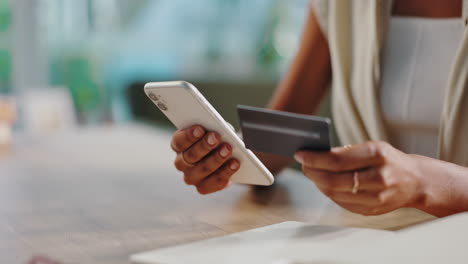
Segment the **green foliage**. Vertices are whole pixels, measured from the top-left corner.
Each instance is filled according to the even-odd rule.
[[[91,67],[89,62],[86,58],[80,57],[72,57],[67,60],[65,64],[66,72],[66,85],[70,88],[73,99],[77,108],[79,112],[87,112],[95,110],[99,108],[100,100],[99,86],[92,80],[92,72]]]
[[[7,31],[11,23],[12,18],[11,9],[7,0],[0,0],[0,32],[4,32]]]
[[[5,82],[9,80],[9,78],[11,71],[11,60],[12,60],[10,52],[7,50],[0,50],[0,82]]]

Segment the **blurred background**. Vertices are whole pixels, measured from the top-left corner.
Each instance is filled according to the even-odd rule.
[[[32,134],[51,135],[59,131],[85,126],[113,125],[130,122],[143,122],[162,127],[170,127],[169,123],[144,95],[143,84],[150,81],[185,80],[194,83],[222,115],[237,128],[238,126],[235,105],[240,104],[264,106],[293,58],[297,48],[308,7],[308,0],[115,0],[0,0],[0,143],[6,144],[16,132]]]

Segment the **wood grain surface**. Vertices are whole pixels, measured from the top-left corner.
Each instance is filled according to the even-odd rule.
[[[88,128],[50,136],[18,137],[11,153],[0,155],[0,263],[27,263],[34,255],[45,255],[64,263],[97,263],[112,264],[127,263],[130,254],[219,236],[289,220],[300,221],[326,225],[339,225],[391,229],[397,229],[431,219],[428,215],[415,210],[405,209],[381,216],[367,217],[356,215],[341,209],[328,200],[299,171],[287,170],[278,176],[276,185],[269,187],[254,187],[237,185],[225,191],[203,197],[183,183],[182,176],[172,166],[174,156],[169,149],[170,132],[137,124],[123,126]]]

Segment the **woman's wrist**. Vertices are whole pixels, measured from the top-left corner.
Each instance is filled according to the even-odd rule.
[[[426,212],[440,217],[462,212],[468,210],[468,168],[439,160],[417,155],[409,155],[415,160],[417,173],[421,181],[421,187],[417,195],[417,199],[410,206]]]

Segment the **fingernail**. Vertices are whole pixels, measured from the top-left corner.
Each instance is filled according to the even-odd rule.
[[[230,151],[229,150],[226,146],[223,146],[220,152],[220,154],[223,158],[227,157]]]
[[[296,153],[294,156],[294,159],[299,163],[303,163],[303,158],[301,154],[300,153]]]
[[[194,129],[193,132],[193,136],[196,138],[198,138],[202,136],[203,132],[203,130],[199,127],[198,127]]]
[[[214,133],[211,133],[208,137],[207,142],[209,143],[207,144],[214,145],[217,143],[217,139]]]
[[[230,165],[230,169],[233,170],[237,170],[239,167],[239,163],[237,161],[233,161]]]

